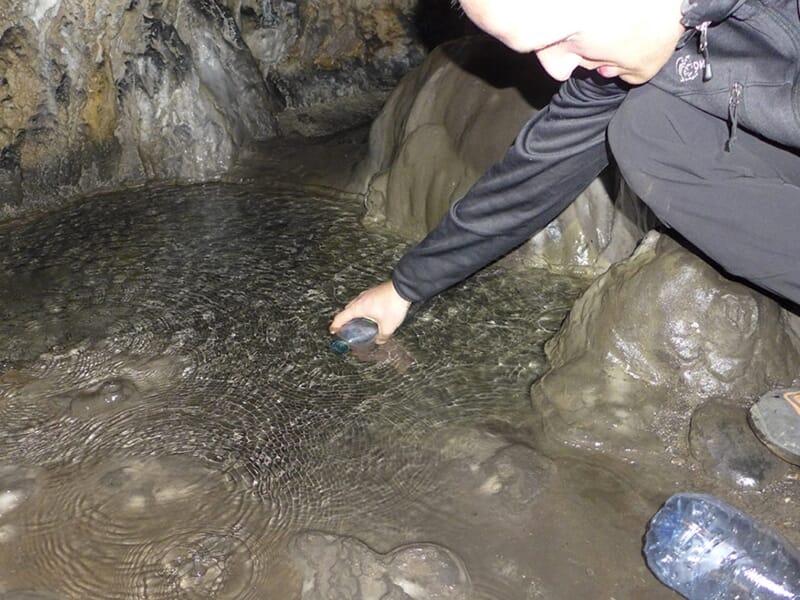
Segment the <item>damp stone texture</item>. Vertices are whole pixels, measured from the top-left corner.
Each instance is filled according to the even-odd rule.
[[[532,388],[532,402],[549,438],[572,447],[613,454],[632,461],[647,456],[689,461],[690,422],[695,411],[708,402],[722,402],[732,410],[741,410],[774,386],[790,384],[800,371],[800,340],[792,329],[793,316],[760,292],[728,279],[668,237],[651,232],[630,259],[619,263],[597,279],[577,301],[558,334],[545,345],[551,368]],[[704,438],[703,430],[722,440],[719,429],[698,413],[692,437],[692,450],[708,471],[715,471],[714,456],[722,452]],[[725,479],[736,479],[736,466],[725,469]]]
[[[320,3],[304,0],[298,2],[233,0],[5,0],[0,19],[0,219],[14,218],[27,210],[52,206],[68,196],[156,180],[193,182],[215,179],[232,167],[244,145],[280,134],[275,116],[288,106],[339,99],[377,89],[387,94],[404,71],[422,58],[421,44],[411,41],[413,1],[365,3],[349,0]]]
[[[408,70],[423,60],[424,48],[419,39],[421,23],[415,21],[418,9],[416,0],[380,0],[373,2],[346,0],[284,2],[280,0],[228,0],[235,13],[245,41],[254,56],[265,81],[280,92],[281,99],[289,108],[334,102],[342,97],[376,89],[391,90]]]
[[[546,103],[557,89],[531,56],[517,55],[489,37],[474,35],[442,44],[426,58],[425,62],[402,80],[373,124],[370,134],[369,153],[355,174],[352,187],[361,189],[367,199],[366,225],[383,226],[408,237],[420,239],[437,224],[452,202],[461,197],[492,164],[501,158],[525,122]],[[646,209],[612,174],[596,179],[560,217],[535,237],[516,254],[530,266],[596,275],[606,270],[611,264],[629,256],[650,223]]]
[[[472,588],[469,577],[460,558],[445,547],[428,543],[411,545],[395,549],[387,554],[378,554],[357,539],[310,531],[298,534],[293,541],[293,551],[296,562],[303,572],[302,600],[347,600],[355,598],[380,598],[388,600],[469,600],[472,596]]]

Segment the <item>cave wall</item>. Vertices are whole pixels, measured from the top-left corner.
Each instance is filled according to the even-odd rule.
[[[247,143],[280,135],[276,115],[287,108],[317,103],[329,104],[364,93],[386,94],[402,74],[422,57],[425,48],[416,35],[415,0],[335,0],[330,2],[265,0],[6,0],[0,20],[0,219],[6,220],[34,209],[55,205],[71,195],[155,180],[197,181],[217,178],[234,164],[238,153]]]

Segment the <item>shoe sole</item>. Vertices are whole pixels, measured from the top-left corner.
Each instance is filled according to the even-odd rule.
[[[749,420],[752,428],[757,436],[772,452],[786,461],[800,467],[800,390],[776,390],[763,395],[749,410]]]

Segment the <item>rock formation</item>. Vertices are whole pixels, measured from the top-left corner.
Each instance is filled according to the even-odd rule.
[[[421,44],[412,40],[414,1],[363,3],[347,0],[328,2],[265,0],[104,0],[98,3],[81,0],[7,0],[0,17],[0,218],[10,218],[32,208],[51,205],[70,195],[153,180],[201,181],[216,178],[232,166],[240,149],[249,142],[277,135],[276,113],[284,109],[388,90],[402,73],[421,58]]]
[[[789,384],[797,376],[800,363],[800,339],[793,333],[790,323],[795,317],[758,291],[724,277],[711,266],[669,238],[651,232],[632,257],[620,263],[598,278],[575,304],[560,332],[545,346],[552,367],[533,387],[533,407],[540,413],[545,430],[557,441],[587,450],[606,452],[632,459],[665,455],[683,460],[688,457],[689,426],[692,413],[711,400],[720,400],[740,410],[773,386]]]
[[[359,598],[383,598],[387,600],[466,600],[471,597],[472,586],[461,559],[448,549],[434,544],[421,544],[399,548],[386,555],[377,554],[356,539],[315,532],[306,532],[297,535],[293,543],[294,556],[303,572],[302,600],[341,600]]]

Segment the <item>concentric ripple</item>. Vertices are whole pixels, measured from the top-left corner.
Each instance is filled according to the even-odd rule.
[[[141,573],[152,567],[153,561],[140,557],[135,560],[131,548],[163,548],[172,552],[174,538],[211,526],[250,537],[252,543],[263,545],[266,538],[274,541],[277,531],[263,531],[264,524],[269,521],[261,503],[238,482],[216,469],[188,457],[169,457],[113,460],[106,463],[66,466],[46,477],[36,495],[28,498],[24,508],[25,536],[17,536],[13,543],[18,556],[24,556],[33,574],[27,580],[47,586],[53,576],[64,582],[62,588],[71,597],[106,597],[109,590],[131,590],[138,586]],[[220,545],[204,542],[194,544],[200,557]],[[54,514],[52,498],[57,498],[59,512]],[[206,565],[204,569],[212,573],[212,565]]]
[[[254,581],[257,559],[244,541],[233,534],[195,531],[181,533],[135,547],[127,562],[139,581],[136,597],[149,600],[205,599],[209,598],[245,600],[249,598],[257,598],[258,583]]]
[[[349,526],[391,530],[407,508],[424,505],[435,488],[441,454],[432,441],[441,427],[514,417],[526,401],[527,384],[543,369],[542,342],[553,332],[580,286],[566,278],[513,279],[492,270],[418,308],[391,343],[367,353],[339,356],[331,352],[327,326],[334,313],[360,290],[384,279],[405,248],[397,239],[366,231],[358,224],[358,207],[301,194],[242,185],[218,184],[181,188],[151,188],[127,195],[99,196],[27,224],[0,229],[0,270],[9,284],[0,288],[0,457],[0,589],[6,594],[52,594],[65,600],[92,598],[297,598],[297,593],[268,582],[287,579],[285,541],[301,529],[342,530]]]

